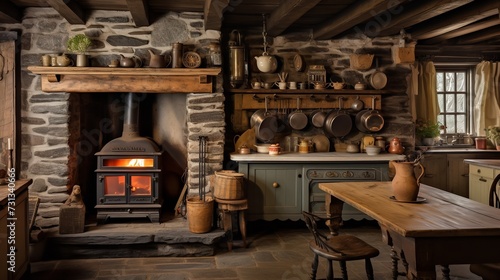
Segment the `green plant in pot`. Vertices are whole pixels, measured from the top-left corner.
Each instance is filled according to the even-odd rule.
[[[497,150],[500,150],[500,127],[496,126],[489,126],[489,127],[485,129],[486,133],[486,137],[491,144],[496,147]]]
[[[78,34],[70,38],[67,42],[67,50],[70,52],[77,54],[77,59],[76,66],[83,67],[87,66],[88,62],[86,54],[87,50],[89,49],[92,44],[92,42],[90,38],[84,34]]]
[[[434,144],[434,139],[440,135],[440,130],[444,128],[440,122],[436,122],[428,121],[418,120],[416,124],[416,128],[415,132],[417,136],[421,138],[424,145],[430,146]]]

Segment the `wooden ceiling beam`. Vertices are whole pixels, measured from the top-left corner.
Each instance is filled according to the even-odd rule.
[[[287,1],[281,1],[281,3],[269,16],[267,20],[267,31],[268,35],[274,37],[279,35],[295,22],[299,19],[311,9],[315,7],[322,0],[291,0]]]
[[[84,15],[82,8],[74,1],[69,1],[67,5],[64,0],[46,0],[47,4],[48,4],[53,8],[64,18],[71,24],[85,24]]]
[[[9,1],[1,1],[0,6],[0,22],[5,23],[20,23],[22,20],[21,13],[18,7],[13,4]]]
[[[367,21],[375,15],[384,11],[388,11],[409,0],[383,1],[385,0],[359,0],[354,3],[335,15],[329,20],[314,28],[313,35],[313,39],[329,39],[342,33],[361,23]]]
[[[205,0],[204,7],[204,22],[205,30],[220,30],[222,25],[223,15],[226,8],[228,7],[230,0]]]
[[[149,13],[147,0],[126,0],[127,6],[135,23],[136,28],[137,27],[142,26],[150,26]]]
[[[500,26],[495,26],[493,27],[488,28],[472,33],[468,34],[459,38],[458,39],[457,43],[460,45],[465,45],[476,44],[480,42],[484,42],[494,38],[500,38]]]
[[[433,44],[437,43],[454,38],[466,35],[467,34],[479,31],[493,26],[500,25],[500,18],[496,17],[492,17],[492,18],[479,22],[471,24],[466,26],[444,34],[432,38],[427,40],[423,41],[423,44]]]
[[[422,40],[432,38],[463,27],[470,24],[494,15],[498,15],[499,5],[497,0],[483,0],[474,2],[474,4],[465,6],[455,10],[449,14],[445,14],[425,22],[420,26],[411,29],[412,38]]]
[[[393,16],[387,24],[381,27],[380,36],[386,36],[398,34],[402,28],[407,28],[414,25],[445,13],[469,3],[473,2],[473,0],[434,0],[432,1],[426,1],[422,3],[422,1],[415,2],[410,7],[406,7],[402,13]]]

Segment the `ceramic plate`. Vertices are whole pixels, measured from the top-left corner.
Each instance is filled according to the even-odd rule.
[[[189,52],[184,53],[182,61],[183,65],[187,68],[196,68],[200,66],[201,64],[201,58],[199,54],[195,52],[191,51],[187,51]]]
[[[379,90],[384,88],[386,86],[387,82],[387,77],[383,72],[377,71],[375,73],[371,75],[371,81],[370,79],[371,86],[375,89]]]
[[[311,139],[315,146],[316,153],[317,152],[329,152],[330,148],[330,142],[329,138],[322,134],[318,134]]]
[[[303,71],[304,65],[302,56],[300,54],[296,54],[294,57],[293,61],[294,69],[299,72]]]
[[[405,201],[395,200],[397,199],[393,196],[388,197],[393,201],[397,202],[406,203],[422,203],[426,201],[426,199],[422,197],[418,196],[416,201]]]

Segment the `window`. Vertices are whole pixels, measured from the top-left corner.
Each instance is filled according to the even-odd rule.
[[[445,135],[462,134],[472,133],[472,113],[471,100],[473,100],[472,91],[472,84],[473,70],[470,66],[456,67],[443,67],[436,66],[437,92],[440,113],[437,120],[446,126]]]

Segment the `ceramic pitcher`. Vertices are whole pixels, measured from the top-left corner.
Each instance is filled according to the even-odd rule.
[[[390,168],[394,168],[395,175],[392,181],[392,187],[394,196],[396,200],[409,202],[417,200],[419,190],[420,180],[424,173],[424,168],[419,162],[415,163],[411,162],[403,162],[389,161]],[[414,167],[418,165],[421,169],[421,173],[417,178],[414,172]]]

